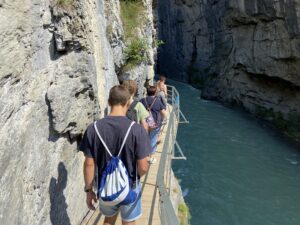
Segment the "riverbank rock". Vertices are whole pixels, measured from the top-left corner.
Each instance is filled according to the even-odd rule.
[[[300,39],[298,14],[300,9],[300,1],[254,1],[250,0],[208,1],[193,0],[183,1],[158,1],[158,16],[156,20],[160,29],[160,37],[166,44],[160,49],[159,68],[162,72],[176,79],[191,83],[195,86],[203,88],[202,97],[225,102],[242,106],[247,110],[273,122],[278,127],[282,129],[291,136],[300,138],[300,74],[299,47]]]

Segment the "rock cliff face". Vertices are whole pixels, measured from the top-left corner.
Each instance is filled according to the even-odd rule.
[[[145,54],[146,56],[144,61],[137,67],[132,68],[128,70],[123,70],[119,71],[118,76],[119,80],[121,81],[129,79],[132,79],[137,81],[139,87],[137,95],[140,98],[146,94],[146,90],[145,88],[146,84],[153,84],[154,75],[154,63],[155,65],[154,57],[156,54],[156,49],[153,45],[156,35],[156,31],[153,23],[152,0],[144,0],[145,10],[140,20],[143,21],[143,25],[136,29],[136,37],[141,40],[145,40],[147,47]]]
[[[81,1],[73,0],[18,0],[12,1],[0,0],[0,54],[1,58],[0,71],[0,203],[0,224],[65,224],[78,224],[87,212],[83,188],[84,184],[82,175],[83,157],[82,153],[78,153],[77,146],[87,125],[97,118],[103,116],[108,112],[107,101],[109,89],[120,82],[117,75],[124,62],[124,47],[122,22],[120,18],[120,6],[118,0],[107,1],[101,0],[85,0]],[[149,30],[149,34],[152,41],[153,24],[149,22],[144,28]],[[139,80],[141,90],[146,80],[147,74]],[[153,67],[147,65],[148,74],[153,74]],[[149,10],[151,6],[150,1],[145,1]],[[130,75],[126,78],[136,78]]]
[[[166,43],[160,50],[158,70],[169,76],[203,88],[202,97],[210,99],[214,99],[242,106],[247,110],[274,122],[276,126],[284,130],[293,137],[300,138],[300,132],[300,33],[299,20],[300,0],[222,0],[218,1],[212,0],[167,0],[157,2],[158,13],[157,22],[160,38]]]

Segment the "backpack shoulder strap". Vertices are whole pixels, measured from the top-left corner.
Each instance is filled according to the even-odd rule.
[[[147,102],[147,97],[144,98],[144,100],[148,111],[149,107],[149,106]]]
[[[127,139],[131,129],[135,122],[133,121],[132,121],[127,131],[122,144],[120,150],[118,154],[118,158],[119,157],[122,151]]]
[[[132,109],[134,109],[139,102],[137,101],[133,101],[129,108]]]
[[[113,157],[113,156],[109,150],[106,144],[100,134],[97,128],[97,121],[95,121],[94,124],[94,126],[96,133],[103,145],[110,156]]]
[[[149,108],[151,111],[151,109],[155,102],[157,98],[156,96],[154,99],[154,100]]]
[[[151,109],[155,102],[157,98],[158,97],[155,97],[151,105],[150,104],[150,108],[147,101],[147,98],[144,98],[147,108],[148,111],[151,111]]]

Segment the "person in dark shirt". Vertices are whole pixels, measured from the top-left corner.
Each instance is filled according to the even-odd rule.
[[[154,86],[149,86],[147,89],[147,97],[142,99],[141,98],[141,102],[145,107],[148,111],[150,110],[155,122],[157,127],[153,130],[150,130],[149,135],[151,142],[152,151],[150,156],[149,161],[151,164],[156,162],[156,160],[153,156],[153,155],[156,151],[157,147],[157,143],[161,128],[162,124],[162,122],[166,116],[166,105],[163,103],[161,98],[156,96],[157,88]]]
[[[140,183],[135,181],[145,174],[148,169],[147,157],[151,151],[151,147],[149,138],[144,128],[138,124],[135,123],[132,127],[120,156],[128,172],[132,187],[138,194],[138,199],[133,203],[128,205],[114,206],[105,206],[100,204],[100,210],[105,217],[104,224],[114,224],[119,210],[121,214],[123,224],[135,224],[135,220],[141,216],[141,206]],[[127,131],[132,122],[125,116],[129,106],[130,94],[126,88],[122,86],[116,86],[111,89],[108,102],[111,107],[111,111],[108,116],[96,122],[97,129],[113,156],[117,156],[124,138]],[[98,181],[95,181],[98,187],[100,187],[101,176],[107,164],[111,158],[97,135],[93,124],[90,124],[85,132],[83,139],[80,146],[80,150],[84,152],[85,157],[84,168],[85,191],[87,195],[86,201],[89,208],[95,210],[93,203],[97,201],[96,195],[93,190],[93,184],[96,176]],[[94,171],[95,165],[98,172],[95,177]]]
[[[162,97],[161,98],[162,100],[165,105],[167,106],[167,95],[168,95],[167,91],[167,87],[165,83],[166,82],[166,78],[165,76],[161,74],[159,79],[156,84],[157,88],[156,96]]]

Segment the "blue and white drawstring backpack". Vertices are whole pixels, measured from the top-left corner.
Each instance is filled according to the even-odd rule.
[[[108,153],[111,157],[111,160],[107,164],[103,172],[100,184],[99,192],[98,192],[100,204],[108,206],[122,205],[126,205],[134,202],[138,198],[137,194],[130,185],[130,181],[128,173],[126,168],[120,157],[122,151],[132,127],[135,122],[132,122],[127,131],[120,149],[117,156],[113,156],[101,136],[98,130],[95,121],[94,126],[97,135]]]

